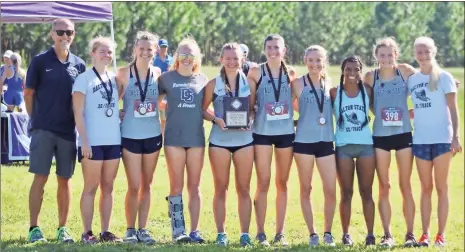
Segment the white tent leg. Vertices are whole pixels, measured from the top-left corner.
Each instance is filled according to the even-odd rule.
[[[116,50],[114,50],[113,55],[113,68],[114,68],[113,70],[116,75],[117,68],[116,57]],[[112,40],[116,42],[115,39],[114,32],[114,28],[113,21],[110,22],[111,30],[111,36]]]

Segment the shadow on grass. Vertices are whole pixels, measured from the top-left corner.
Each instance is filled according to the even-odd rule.
[[[54,242],[50,242],[30,244],[23,240],[14,240],[0,241],[1,247],[1,251],[71,251],[88,252],[107,251],[111,252],[134,251],[191,251],[198,252],[231,251],[310,251],[308,250],[317,251],[384,251],[388,250],[377,246],[366,247],[362,244],[351,247],[347,247],[340,245],[333,247],[322,246],[310,248],[307,244],[299,244],[291,246],[287,248],[277,247],[273,246],[266,248],[255,246],[256,247],[241,248],[238,243],[230,243],[227,248],[223,248],[216,246],[214,242],[209,242],[205,244],[184,244],[180,245],[171,243],[158,243],[153,246],[147,246],[139,244],[136,245],[128,244],[102,243],[91,246],[80,243],[70,244],[62,244]],[[407,249],[402,246],[397,246],[390,249],[389,250],[404,250],[411,251],[415,250]]]

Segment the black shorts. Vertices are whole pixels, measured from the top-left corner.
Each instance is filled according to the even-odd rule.
[[[163,138],[162,135],[160,135],[155,137],[144,139],[138,139],[122,138],[122,147],[128,151],[132,153],[139,154],[150,154],[159,151],[162,147]]]
[[[103,161],[117,159],[121,158],[121,145],[100,145],[98,146],[91,146],[92,156],[93,157],[89,160],[94,160]],[[81,162],[83,158],[82,151],[81,147],[78,147],[78,158],[79,162]]]
[[[270,136],[266,135],[262,135],[253,133],[253,144],[256,145],[268,145],[272,146],[273,145],[277,148],[285,148],[292,147],[295,138],[295,134],[277,135],[272,135]]]
[[[333,142],[326,142],[306,143],[294,142],[294,150],[293,148],[294,153],[313,155],[317,158],[333,155],[335,153],[334,146]]]
[[[412,146],[412,135],[411,131],[406,133],[399,134],[388,136],[373,136],[373,143],[374,148],[382,149],[386,151],[396,150],[397,151],[406,148],[411,148]]]
[[[212,143],[209,143],[209,147],[216,147],[225,149],[231,152],[232,153],[234,153],[239,150],[246,147],[253,146],[253,142],[250,143],[245,145],[229,147],[227,146],[222,146],[216,145]]]

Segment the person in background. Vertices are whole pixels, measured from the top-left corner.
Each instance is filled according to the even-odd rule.
[[[5,70],[5,68],[11,65],[11,62],[10,57],[11,57],[13,53],[14,52],[10,50],[6,50],[2,58],[2,63],[3,63],[0,67],[0,77],[2,76]],[[1,101],[3,104],[3,96],[6,86],[3,86],[4,82],[4,80],[0,80],[0,85],[2,85],[2,87],[0,90],[2,94],[1,97]]]
[[[169,48],[168,41],[165,39],[160,39],[158,43],[159,49],[159,51],[153,60],[153,65],[156,67],[160,68],[162,73],[166,72],[172,67],[174,60],[173,62],[173,57],[168,54],[168,46]],[[166,120],[165,109],[166,111],[167,101],[165,96],[164,99],[160,102],[159,106],[160,122],[162,135],[164,131]]]
[[[12,65],[6,68],[0,78],[0,90],[4,90],[3,89],[4,84],[7,84],[8,88],[4,94],[4,102],[7,106],[7,111],[13,112],[16,106],[19,112],[23,112],[24,104],[24,100],[23,93],[24,83],[26,75],[26,71],[23,69],[21,67],[22,60],[20,55],[14,52],[11,58]]]
[[[257,64],[248,60],[248,56],[249,50],[248,46],[245,44],[240,44],[240,46],[242,50],[244,59],[245,59],[243,63],[242,64],[242,70],[247,77],[247,75],[251,67],[253,67],[257,66]]]
[[[55,44],[49,49],[33,58],[27,71],[26,84],[24,95],[27,111],[31,120],[31,139],[30,148],[29,171],[35,175],[30,189],[29,199],[30,227],[28,237],[28,242],[46,241],[39,225],[39,215],[43,200],[44,190],[51,168],[53,157],[55,157],[58,184],[57,191],[58,215],[59,223],[56,237],[59,242],[74,242],[66,226],[71,200],[70,180],[74,172],[76,157],[76,141],[75,124],[72,103],[72,87],[77,76],[85,70],[85,62],[70,52],[70,46],[75,36],[74,23],[68,19],[59,18],[54,21],[50,34]]]

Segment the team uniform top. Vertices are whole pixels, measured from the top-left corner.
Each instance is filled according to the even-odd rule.
[[[121,145],[121,138],[118,109],[118,90],[116,84],[114,73],[109,72],[100,76],[102,78],[103,84],[99,79],[93,69],[89,69],[78,76],[73,87],[73,92],[80,92],[85,94],[84,117],[88,143],[90,146],[113,145]],[[82,146],[82,140],[80,136],[78,138],[78,145]],[[107,111],[110,108],[112,112],[111,116],[108,116]],[[112,89],[110,88],[110,81]]]
[[[373,141],[369,123],[362,128],[361,126],[365,120],[366,113],[368,113],[369,103],[369,98],[365,88],[363,87],[365,94],[365,101],[366,107],[364,111],[364,103],[362,98],[361,89],[356,97],[348,97],[344,91],[342,93],[342,103],[339,107],[340,98],[340,90],[341,86],[338,86],[337,91],[336,98],[334,102],[334,110],[336,125],[336,131],[335,138],[336,146],[340,147],[349,144],[357,144],[372,145]],[[343,118],[343,122],[341,126],[337,124],[340,114],[340,108],[341,110],[341,115]]]
[[[408,91],[407,84],[403,79],[400,71],[396,68],[396,76],[392,79],[388,81],[382,81],[379,77],[379,71],[375,69],[374,78],[373,92],[375,119],[373,125],[373,136],[388,136],[406,133],[412,131],[408,109],[407,101]]]
[[[309,84],[307,76],[303,76],[304,86],[301,94],[299,98],[299,117],[296,131],[295,142],[303,143],[330,142],[334,141],[334,133],[332,115],[332,110],[331,99],[328,87],[323,90],[319,87],[315,87],[316,94],[315,93]],[[324,98],[323,111],[322,115],[325,121],[324,125],[319,123],[321,115],[315,95],[319,95],[317,100],[321,103]]]
[[[159,90],[157,80],[153,78],[154,68],[151,67],[147,85],[146,97],[142,103],[141,90],[144,94],[147,72],[143,73],[139,72],[140,86],[137,82],[136,76],[130,71],[128,84],[124,93],[123,100],[123,108],[125,112],[121,127],[122,137],[133,139],[146,139],[158,136],[161,134],[161,130],[159,118],[159,111],[158,102]],[[144,113],[138,111],[142,109]]]
[[[191,76],[183,76],[176,71],[169,71],[164,73],[160,76],[158,81],[160,94],[165,94],[167,98],[166,119],[166,123],[164,135],[164,146],[196,147],[205,147],[205,137],[203,123],[203,115],[202,102],[204,94],[204,88],[208,81],[206,76],[199,73],[195,73]]]
[[[418,72],[408,78],[408,84],[409,92],[411,95],[414,108],[414,125],[413,144],[426,144],[451,143],[453,132],[450,111],[449,111],[445,94],[457,92],[454,79],[450,73],[443,71],[441,71],[437,88],[435,91],[430,91],[428,87],[429,77],[431,76]]]
[[[279,90],[279,97],[277,102],[274,88],[278,91],[279,81],[279,77],[273,79],[276,86],[274,87],[271,80],[269,74],[266,70],[265,64],[262,64],[260,68],[260,81],[257,83],[258,87],[256,95],[256,105],[257,109],[253,126],[253,133],[270,136],[275,135],[285,135],[294,133],[293,109],[292,102],[292,94],[290,84],[284,71],[282,71],[281,78],[281,86]]]
[[[216,124],[213,124],[210,134],[209,138],[209,142],[216,145],[220,146],[233,147],[245,145],[253,142],[252,131],[248,130],[237,130],[233,129],[223,130]],[[233,89],[228,95],[225,84],[221,76],[217,76],[215,80],[214,97],[213,105],[214,111],[216,117],[223,118],[224,114],[224,106],[223,102],[225,97],[229,97],[234,96],[235,93]],[[240,73],[240,77],[238,89],[238,97],[250,97],[250,87],[247,81],[247,78],[244,73]]]

